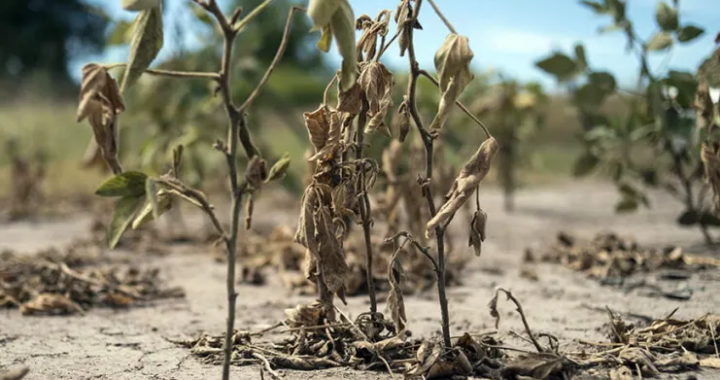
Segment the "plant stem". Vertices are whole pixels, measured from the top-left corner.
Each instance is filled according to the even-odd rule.
[[[356,141],[357,144],[356,155],[359,180],[360,201],[359,206],[361,216],[365,242],[366,253],[365,257],[366,267],[366,279],[370,301],[370,309],[371,317],[374,319],[377,313],[377,304],[374,280],[373,275],[373,251],[371,239],[371,222],[370,218],[371,212],[371,208],[368,195],[365,186],[365,172],[363,162],[362,164],[365,128],[369,106],[367,101],[363,95],[362,103],[362,107],[358,117]]]
[[[413,30],[414,20],[417,20],[422,3],[422,0],[416,0],[411,22],[406,23],[408,38],[408,55],[411,72],[410,80],[408,86],[408,107],[417,128],[422,137],[426,152],[426,178],[429,182],[432,178],[433,166],[433,136],[424,128],[423,123],[418,113],[416,99],[417,85],[417,81],[421,73],[416,57],[414,46]],[[451,343],[449,327],[449,318],[448,305],[445,287],[445,264],[444,241],[445,230],[443,226],[438,226],[435,231],[436,232],[438,264],[437,276],[439,299],[441,309],[443,341],[446,348],[451,348]],[[431,186],[425,185],[423,190],[432,218],[436,213]]]

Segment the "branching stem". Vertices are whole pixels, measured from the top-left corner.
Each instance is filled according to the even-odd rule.
[[[405,31],[408,37],[408,56],[410,68],[410,80],[408,86],[408,108],[419,133],[421,134],[426,152],[426,180],[430,181],[432,176],[433,168],[433,146],[434,136],[426,130],[417,109],[416,92],[417,94],[417,81],[421,73],[416,57],[414,45],[414,24],[418,17],[422,4],[422,0],[416,0],[412,16],[405,25]],[[442,321],[442,327],[443,341],[446,348],[451,348],[451,343],[449,325],[449,319],[448,304],[445,287],[445,262],[444,241],[445,231],[443,226],[439,226],[435,229],[437,244],[437,282]],[[436,215],[436,210],[431,187],[424,184],[423,191],[432,217]]]

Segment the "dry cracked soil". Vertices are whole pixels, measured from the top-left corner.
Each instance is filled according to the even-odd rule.
[[[473,259],[463,275],[463,285],[448,288],[452,334],[489,331],[496,328],[486,306],[497,286],[508,288],[522,302],[533,331],[553,333],[564,343],[560,350],[571,351],[579,347],[578,340],[599,341],[603,339],[602,326],[607,320],[606,305],[620,312],[660,318],[677,308],[677,318],[693,318],[709,312],[720,313],[720,270],[711,270],[695,273],[680,285],[693,288],[692,298],[684,301],[655,296],[641,289],[624,292],[589,279],[560,265],[535,263],[538,280],[534,281],[520,275],[524,248],[530,247],[539,250],[554,240],[558,230],[566,230],[587,238],[602,230],[610,230],[635,237],[641,245],[680,245],[687,251],[710,255],[716,254],[702,247],[702,235],[696,229],[679,227],[673,222],[681,206],[662,194],[651,194],[652,208],[629,215],[616,215],[612,209],[618,195],[611,186],[591,181],[518,192],[514,214],[505,213],[502,208],[502,196],[498,190],[483,190],[483,206],[490,217],[482,257]],[[160,267],[169,285],[184,287],[187,298],[160,301],[148,306],[119,310],[94,307],[84,316],[52,317],[23,317],[17,309],[0,309],[0,368],[26,364],[31,370],[25,378],[30,380],[51,379],[218,379],[222,367],[203,364],[186,350],[171,343],[165,338],[192,337],[204,333],[219,334],[223,331],[226,311],[225,267],[202,248],[179,245],[165,257],[139,255],[135,260],[144,265]],[[293,295],[281,286],[278,278],[271,276],[264,286],[239,285],[236,327],[245,330],[259,330],[284,319],[284,309],[311,302],[312,298]],[[88,234],[91,215],[76,215],[65,219],[0,225],[0,248],[29,252],[52,246],[62,246]],[[405,297],[408,323],[414,336],[438,334],[440,318],[435,291]],[[282,370],[285,379],[355,379],[390,378],[388,374],[360,372],[348,368],[307,372]],[[279,223],[296,225],[296,213],[277,209],[277,200],[267,199],[256,206],[255,225],[269,227]],[[526,346],[525,342],[512,336],[511,331],[522,333],[522,324],[512,305],[501,301],[499,335],[507,345]],[[720,379],[720,371],[700,370],[690,373],[662,376],[679,379]],[[232,379],[259,379],[259,366],[232,368]],[[367,308],[366,296],[348,298],[347,313],[355,317]],[[455,234],[463,239],[456,254],[473,255],[463,232]],[[282,203],[295,208],[298,201],[287,200]],[[134,253],[119,251],[108,255],[130,255]]]

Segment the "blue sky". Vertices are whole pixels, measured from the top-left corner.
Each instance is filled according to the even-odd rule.
[[[548,87],[554,87],[553,80],[534,67],[533,62],[557,48],[570,53],[575,42],[584,42],[591,66],[610,71],[625,85],[632,85],[636,78],[637,62],[635,57],[624,52],[625,42],[621,33],[597,34],[598,28],[610,23],[609,17],[598,17],[575,0],[435,0],[438,5],[460,34],[467,35],[475,55],[474,65],[477,70],[495,69],[522,80],[538,80]],[[669,57],[659,54],[651,58],[651,66],[666,69],[695,70],[700,63],[714,48],[713,40],[720,26],[720,5],[714,3],[718,0],[680,0],[680,26],[690,23],[704,28],[707,33],[690,43],[675,47]],[[416,47],[419,61],[422,66],[432,70],[434,53],[444,40],[447,30],[428,4],[424,4],[420,21],[424,29],[416,34]],[[628,0],[627,12],[641,37],[648,38],[656,30],[654,15],[656,0]],[[357,16],[364,13],[373,17],[384,8],[395,10],[396,0],[349,0]],[[190,20],[188,0],[165,0],[170,12],[166,25],[176,20]],[[115,19],[132,19],[136,13],[121,10],[119,0],[87,0],[101,6]],[[115,48],[90,59],[105,62],[123,61],[127,50]],[[166,32],[165,43],[159,59],[172,53],[180,45],[172,33]],[[384,59],[388,65],[396,66],[408,64],[394,50],[387,53]],[[197,46],[198,40],[190,33],[186,33],[185,47]],[[339,66],[340,58],[334,47],[328,54],[329,60]],[[73,63],[72,69],[75,74],[86,60]],[[306,4],[307,0],[299,1]]]

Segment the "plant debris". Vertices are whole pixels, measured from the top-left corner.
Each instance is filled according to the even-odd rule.
[[[577,238],[561,231],[557,236],[555,242],[542,257],[543,262],[561,263],[571,269],[582,272],[591,278],[610,283],[615,279],[621,280],[638,273],[648,273],[664,269],[685,270],[692,270],[720,266],[720,260],[713,258],[694,256],[683,253],[681,247],[671,246],[660,248],[641,247],[632,237],[622,237],[612,232],[599,232],[591,241],[581,241]]]
[[[32,255],[15,253],[10,251],[0,252],[0,306],[19,308],[23,315],[49,314],[82,314],[93,306],[126,307],[157,299],[185,297],[182,288],[165,288],[159,277],[159,269],[141,269],[133,265],[106,264],[102,257],[103,252],[97,243],[91,240],[83,240],[71,245],[62,252],[52,248]]]

